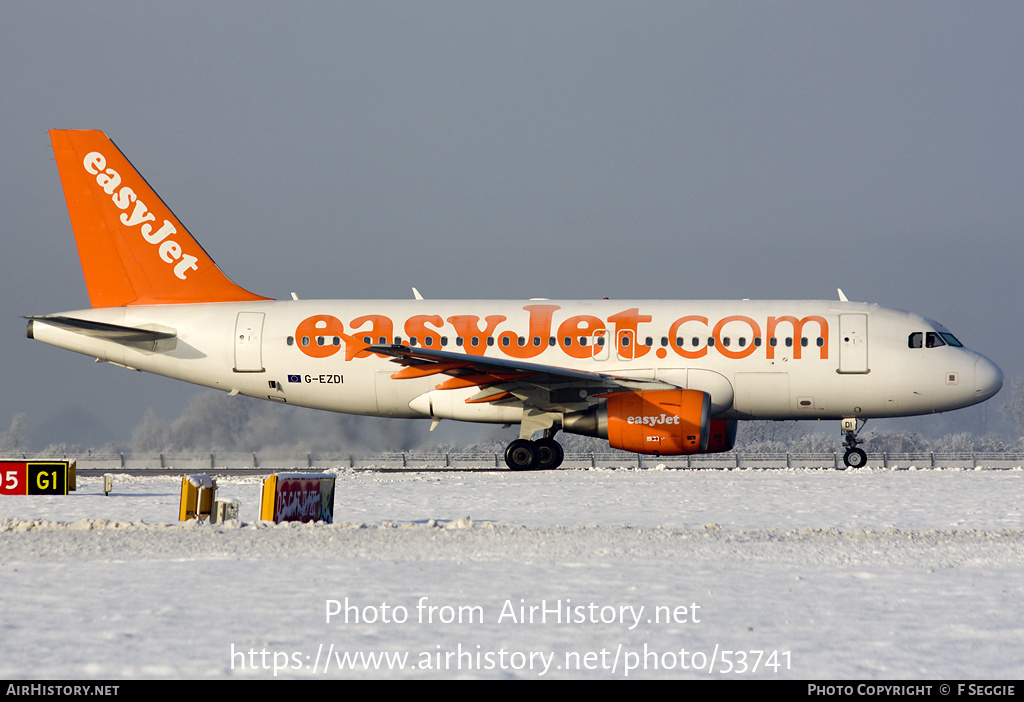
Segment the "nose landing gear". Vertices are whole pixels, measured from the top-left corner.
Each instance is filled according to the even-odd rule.
[[[844,436],[844,447],[847,449],[844,455],[844,463],[846,467],[857,468],[864,466],[867,460],[866,452],[856,446],[864,442],[858,438],[860,432],[866,424],[867,419],[848,418],[844,418],[841,425]]]

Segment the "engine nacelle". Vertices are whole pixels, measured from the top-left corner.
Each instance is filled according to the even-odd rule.
[[[710,428],[708,447],[706,452],[711,453],[729,451],[734,447],[737,433],[737,420],[733,419],[729,420],[712,420]]]
[[[606,402],[593,410],[564,417],[562,429],[567,432],[596,436],[608,440],[612,447],[644,454],[673,455],[709,452],[709,441],[713,422],[710,418],[710,394],[695,390],[676,389],[666,390],[616,393],[608,396]],[[722,421],[721,434],[726,434],[726,422]],[[717,445],[725,445],[727,437],[723,436]],[[733,422],[733,440],[735,436],[735,422]],[[729,448],[714,448],[719,451]]]

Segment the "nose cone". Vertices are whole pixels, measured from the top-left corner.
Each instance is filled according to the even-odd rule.
[[[975,401],[978,402],[984,401],[993,396],[999,391],[1003,383],[1003,374],[1000,368],[991,361],[980,355],[975,364]]]

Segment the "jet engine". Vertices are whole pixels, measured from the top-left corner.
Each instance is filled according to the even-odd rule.
[[[675,389],[665,390],[614,393],[608,396],[605,402],[585,412],[568,414],[563,419],[562,431],[607,439],[612,447],[643,454],[674,455],[726,451],[731,449],[735,440],[736,420],[711,420],[710,415],[710,394],[697,390]]]

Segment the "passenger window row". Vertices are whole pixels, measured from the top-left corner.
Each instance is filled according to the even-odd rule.
[[[314,337],[304,336],[298,341],[301,346],[308,346],[312,343],[318,346],[340,346],[341,340],[339,336],[329,337],[320,336]],[[605,346],[605,338],[601,336],[594,338],[584,336],[578,337],[565,336],[562,341],[564,346],[595,344],[599,347]],[[387,338],[382,336],[375,342],[368,336],[364,336],[362,340],[368,344],[388,344]],[[911,348],[919,348],[921,333],[911,334],[910,343]],[[631,344],[631,337],[625,334],[620,340],[620,346],[627,349]],[[434,347],[434,338],[428,336],[423,339],[422,347]],[[481,337],[471,337],[468,344],[475,348],[481,344]],[[699,347],[705,340],[700,337],[692,337],[691,342],[692,347]],[[749,343],[746,337],[740,337],[735,340],[738,347],[743,348]],[[721,342],[724,347],[730,347],[733,343],[732,337],[723,337]],[[511,338],[501,336],[500,345],[506,347],[511,346]],[[443,335],[439,340],[439,347],[447,347],[450,339]],[[674,344],[678,347],[684,347],[687,341],[682,337],[677,337]],[[541,337],[534,336],[531,341],[533,346],[537,347],[543,344]],[[412,346],[420,345],[416,336],[407,338],[407,343]],[[484,342],[488,346],[494,346],[496,342],[495,337],[486,337]],[[791,336],[784,339],[785,347],[792,347],[795,341]],[[945,345],[941,338],[935,344],[931,343],[931,336],[939,336],[929,331],[929,345]],[[816,347],[823,347],[825,343],[823,337],[816,337],[815,341]],[[558,343],[555,336],[547,339],[548,346],[554,347]],[[756,337],[751,341],[755,347],[761,347],[762,337]],[[660,342],[662,347],[669,347],[669,337],[661,337]],[[518,336],[517,345],[522,347],[527,345],[527,339]],[[707,337],[706,344],[712,347],[717,343],[715,337]],[[644,346],[651,347],[655,344],[652,337],[646,337]],[[456,337],[456,346],[464,346],[466,340],[462,337]],[[800,339],[801,347],[807,347],[810,341],[806,336]],[[779,339],[773,337],[768,340],[770,346],[777,347]],[[296,343],[294,336],[288,336],[286,342],[290,347]],[[403,344],[403,337],[394,337],[393,344],[398,345]],[[914,336],[918,337],[915,347]],[[951,345],[961,345],[957,342]]]

